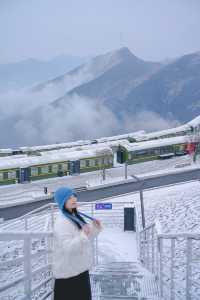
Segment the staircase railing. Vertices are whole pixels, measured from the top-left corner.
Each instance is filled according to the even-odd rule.
[[[1,300],[12,299],[27,300],[38,299],[42,300],[49,299],[52,294],[53,281],[51,269],[52,259],[51,255],[52,249],[52,232],[46,232],[39,233],[31,232],[1,232],[0,237],[0,246],[1,250],[0,259],[0,290]]]
[[[173,234],[165,234],[161,233],[160,226],[157,224],[153,224],[140,232],[139,245],[140,243],[140,259],[143,264],[150,272],[154,273],[159,283],[160,296],[167,300],[199,300],[200,298],[200,234],[191,234],[187,233]]]
[[[52,242],[54,222],[58,210],[55,204],[51,203],[46,205],[12,221],[5,221],[0,224],[0,300],[41,300],[50,299],[53,292],[53,281],[51,269],[52,259]],[[124,207],[133,207],[133,202],[118,202],[112,204],[112,210],[103,211],[95,209],[96,203],[81,203],[81,210],[103,221],[104,224],[109,227],[112,226],[123,228],[124,222]],[[95,239],[93,245],[93,262],[95,267],[98,263],[99,254],[98,249],[98,239]]]

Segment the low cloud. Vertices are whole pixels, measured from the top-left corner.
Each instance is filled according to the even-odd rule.
[[[115,116],[108,108],[96,100],[75,96],[64,99],[67,101],[59,107],[55,107],[48,105],[34,111],[15,123],[14,128],[16,135],[24,144],[32,145],[39,144],[44,144],[76,140],[81,139],[89,139],[113,134],[120,129],[117,118]]]
[[[143,111],[141,112],[131,116],[127,114],[123,115],[124,126],[125,130],[132,131],[144,130],[147,132],[151,132],[159,130],[162,130],[175,127],[180,125],[179,121],[176,120],[172,118],[165,119],[158,114],[154,112],[148,111]]]
[[[56,143],[79,140],[80,139],[94,139],[99,137],[115,135],[130,132],[134,132],[140,130],[144,130],[148,132],[170,128],[178,125],[177,121],[164,119],[154,112],[142,112],[131,116],[127,113],[119,120],[117,116],[104,104],[96,99],[92,99],[81,97],[76,95],[65,98],[65,102],[61,105],[56,107],[49,104],[28,111],[27,109],[21,110],[19,106],[15,116],[13,116],[2,121],[0,125],[0,132],[1,136],[0,147],[11,147],[27,145],[38,145]]]

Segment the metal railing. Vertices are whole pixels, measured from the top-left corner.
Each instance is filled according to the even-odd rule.
[[[143,264],[150,272],[154,273],[159,282],[160,296],[167,300],[200,300],[200,272],[199,274],[200,266],[200,234],[191,234],[187,233],[173,234],[161,234],[160,227],[158,224],[153,224],[140,232],[140,259]]]
[[[0,224],[0,300],[39,300],[52,299],[53,281],[51,270],[52,256],[52,245],[53,229],[56,216],[58,212],[57,206],[53,203],[46,205],[12,221],[5,221]],[[131,207],[135,204],[132,202],[117,202],[112,204],[112,210],[95,210],[96,203],[80,203],[80,210],[89,214],[101,220],[104,226],[118,226],[123,229],[124,223],[124,207]],[[95,267],[98,263],[98,238],[93,241],[93,264]]]
[[[23,300],[51,299],[53,283],[51,268],[52,259],[51,255],[52,249],[52,232],[46,232],[39,233],[31,232],[2,232],[0,235],[0,246],[1,250],[0,255],[0,288],[1,300],[12,300],[16,299]]]
[[[24,231],[29,230],[33,231],[50,230],[53,228],[55,218],[58,211],[57,205],[54,203],[49,203],[26,214],[22,216],[9,221],[5,221],[0,223],[0,232],[5,231]],[[134,201],[120,202],[116,202],[112,203],[112,210],[96,210],[96,204],[103,201],[97,201],[95,202],[79,202],[79,209],[84,212],[88,214],[101,220],[103,224],[110,227],[114,227],[119,226],[117,227],[123,228],[124,224],[124,207],[134,207],[135,205]],[[112,202],[109,198],[105,202]],[[36,216],[37,218],[37,223],[36,220]]]

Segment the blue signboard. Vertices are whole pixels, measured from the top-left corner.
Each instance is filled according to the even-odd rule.
[[[98,210],[105,210],[112,209],[112,203],[96,203],[95,205],[95,209]]]

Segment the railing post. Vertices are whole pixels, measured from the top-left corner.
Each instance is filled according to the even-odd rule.
[[[98,263],[98,235],[95,239],[95,244],[96,254],[95,252],[96,256],[96,266]]]
[[[25,281],[25,292],[26,298],[27,300],[31,300],[31,239],[30,235],[26,235],[24,238],[24,265]]]
[[[155,267],[154,269],[155,263],[155,247],[154,249],[155,245],[154,238],[155,238],[154,236],[155,230],[155,226],[152,226],[151,236],[152,238],[152,242],[151,240],[152,244],[152,250],[151,248],[152,254],[152,256],[151,254],[152,258],[152,270],[151,268],[152,273],[155,273]]]
[[[146,244],[145,246],[146,246],[147,262],[147,268],[150,272],[151,267],[150,269],[150,262],[151,264],[150,259],[150,231],[148,228],[146,231],[146,236],[145,240]]]
[[[188,238],[186,240],[186,298],[187,300],[191,300],[191,292],[190,294],[191,288],[191,269],[192,253],[192,239]]]
[[[140,189],[139,193],[140,191],[140,200],[141,210],[142,224],[143,230],[145,227],[145,216],[144,209],[144,205],[143,190],[141,185]]]
[[[54,206],[55,205],[51,204],[51,222],[52,230],[54,227]]]
[[[174,300],[175,298],[175,294],[174,287],[175,289],[174,282],[174,264],[175,248],[175,240],[173,237],[171,240],[171,261],[170,276],[170,293],[171,297],[170,300]]]
[[[163,297],[163,239],[161,238],[159,238],[159,264],[159,283],[160,293],[161,295],[159,296]]]

